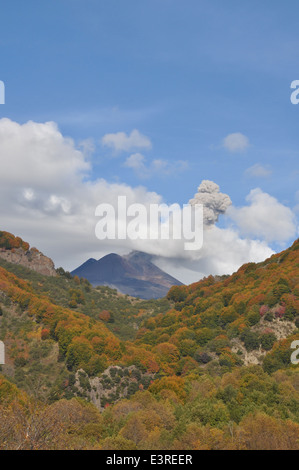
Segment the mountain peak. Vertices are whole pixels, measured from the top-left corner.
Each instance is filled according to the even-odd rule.
[[[164,297],[172,286],[177,285],[181,285],[182,283],[163,271],[151,262],[152,256],[146,253],[138,251],[133,251],[127,255],[122,256],[115,253],[108,254],[97,261],[90,263],[86,262],[73,271],[71,275],[77,275],[86,278],[93,286],[106,285],[116,289],[121,293],[145,299],[151,299]]]

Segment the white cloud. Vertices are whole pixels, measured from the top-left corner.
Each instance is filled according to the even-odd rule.
[[[234,153],[235,152],[241,152],[245,150],[249,147],[249,139],[244,134],[240,133],[232,133],[225,137],[223,141],[223,147],[225,148],[230,152]]]
[[[237,225],[241,235],[263,239],[269,242],[284,242],[296,236],[296,223],[294,214],[291,209],[278,202],[275,198],[264,192],[261,189],[257,188],[250,192],[246,199],[250,205],[239,208],[230,207],[227,212],[229,216]]]
[[[1,170],[0,174],[1,182],[1,186],[10,187],[15,186],[16,190],[25,183],[27,188],[38,188],[43,192],[59,190],[70,183],[71,178],[73,182],[80,180],[83,174],[89,173],[90,165],[81,152],[75,148],[74,143],[72,139],[63,137],[59,131],[56,124],[52,122],[41,124],[30,121],[22,125],[5,118],[0,120],[0,132]]]
[[[23,194],[24,198],[29,201],[32,201],[35,197],[34,191],[30,188],[26,188],[25,190],[24,188]]]
[[[126,160],[124,166],[131,168],[138,171],[141,171],[146,169],[145,164],[146,159],[145,158],[142,154],[138,153],[137,153],[130,155]]]
[[[154,255],[158,263],[169,267],[170,272],[185,282],[194,281],[208,274],[225,274],[236,270],[242,263],[250,261],[261,261],[273,252],[261,238],[271,238],[279,241],[294,233],[291,211],[274,199],[258,190],[251,193],[249,199],[250,205],[244,208],[236,209],[231,214],[246,236],[249,229],[258,240],[242,239],[239,228],[221,229],[210,223],[210,229],[204,231],[204,247],[197,252],[185,251],[183,247],[184,240],[109,240],[99,241],[95,235],[95,228],[98,218],[94,216],[97,205],[101,203],[109,203],[116,207],[119,194],[127,196],[127,204],[140,203],[149,208],[150,203],[163,203],[161,195],[140,186],[134,188],[124,184],[111,184],[103,179],[93,181],[87,180],[92,168],[85,152],[76,148],[74,142],[61,134],[54,122],[40,123],[31,122],[21,125],[8,119],[0,119],[0,204],[1,224],[0,229],[9,231],[20,236],[52,258],[57,266],[61,265],[66,269],[73,269],[90,257],[98,258],[110,252],[126,253],[134,249],[144,251]],[[228,196],[221,193],[218,186],[212,182],[208,186],[205,181],[200,187],[210,194],[218,196],[216,207],[217,217],[224,212],[230,200]],[[172,167],[169,163],[162,160],[155,160],[145,167],[151,171],[170,171]],[[145,161],[140,154],[131,159],[131,167],[146,165]],[[252,224],[246,221],[247,216]]]
[[[231,274],[237,271],[242,264],[250,262],[260,262],[271,256],[275,252],[263,241],[247,239],[242,239],[236,229],[225,229],[214,226],[210,226],[204,233],[204,241],[202,249],[197,252],[188,252],[185,258],[179,257],[174,253],[172,258],[160,257],[155,260],[156,264],[170,274],[186,283],[191,283],[199,280],[203,277],[211,274],[216,275]]]
[[[272,171],[270,167],[268,166],[264,166],[260,164],[256,164],[252,166],[245,171],[245,175],[252,177],[262,178],[269,177],[272,173]]]
[[[135,128],[128,136],[125,132],[120,132],[107,134],[103,136],[102,140],[102,144],[112,149],[117,152],[129,152],[134,149],[151,149],[151,142],[149,138],[142,134]]]
[[[188,162],[180,160],[178,161],[172,162],[162,159],[156,159],[148,164],[146,162],[146,158],[141,153],[136,153],[129,156],[126,160],[123,166],[133,169],[138,177],[142,179],[149,178],[153,176],[158,176],[174,174],[176,172],[186,170],[188,167]]]
[[[161,159],[156,159],[154,160],[153,160],[150,167],[150,171],[155,174],[159,174],[168,175],[174,174],[178,172],[184,171],[188,169],[188,162],[185,160],[179,160],[171,162],[167,160]]]
[[[76,149],[73,141],[63,136],[53,122],[37,123],[31,122],[21,125],[8,119],[0,119],[0,199],[1,229],[9,231],[21,236],[53,258],[57,265],[63,265],[68,269],[73,268],[90,256],[99,256],[115,249],[111,242],[102,243],[95,236],[95,225],[98,220],[94,214],[96,206],[102,202],[110,203],[116,206],[118,195],[127,195],[128,204],[138,202],[148,206],[151,202],[161,202],[161,196],[142,187],[132,188],[125,184],[110,184],[101,178],[92,182],[87,180],[90,170],[90,165],[84,152]],[[117,249],[126,250],[133,248],[129,243],[124,246],[120,243]]]
[[[80,141],[78,145],[79,149],[82,150],[83,154],[87,156],[87,157],[91,155],[95,150],[96,148],[95,143],[93,139],[86,139],[81,141]]]

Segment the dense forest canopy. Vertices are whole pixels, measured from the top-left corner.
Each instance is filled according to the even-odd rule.
[[[6,362],[0,375],[0,449],[54,449],[58,448],[91,449],[295,449],[299,449],[299,366],[291,363],[292,342],[299,339],[299,244],[298,239],[290,248],[259,264],[248,263],[231,276],[215,277],[211,276],[191,285],[171,288],[166,299],[154,301],[142,301],[124,296],[106,287],[95,289],[84,279],[71,276],[62,269],[57,270],[58,276],[52,278],[33,272],[26,268],[0,260],[0,338],[6,346]],[[6,249],[29,248],[22,240],[0,231],[1,246]]]

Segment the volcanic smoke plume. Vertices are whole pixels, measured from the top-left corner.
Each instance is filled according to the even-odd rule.
[[[204,225],[209,226],[214,225],[218,220],[219,215],[224,213],[227,209],[232,203],[232,202],[229,196],[225,194],[220,192],[219,186],[215,183],[211,181],[207,180],[203,180],[198,188],[198,192],[195,194],[194,198],[189,200],[189,204],[193,205],[198,204],[203,204]]]

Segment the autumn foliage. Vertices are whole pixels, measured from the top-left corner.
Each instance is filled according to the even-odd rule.
[[[0,377],[0,449],[92,449],[115,450],[153,449],[170,450],[230,450],[288,449],[299,450],[298,366],[291,363],[291,343],[298,338],[299,298],[299,242],[295,241],[291,248],[261,263],[243,265],[233,276],[209,277],[189,286],[173,287],[168,293],[171,309],[157,310],[153,302],[151,314],[138,307],[134,322],[140,319],[134,337],[128,340],[121,339],[111,327],[113,316],[108,308],[97,309],[94,317],[83,314],[88,286],[77,277],[68,290],[68,308],[42,291],[35,290],[32,283],[0,266],[1,335],[7,346],[7,368]],[[0,231],[0,249],[26,248],[23,242]],[[111,392],[97,407],[86,401],[92,399],[97,405],[98,395],[104,389]],[[82,393],[74,392],[76,382],[79,387]]]

